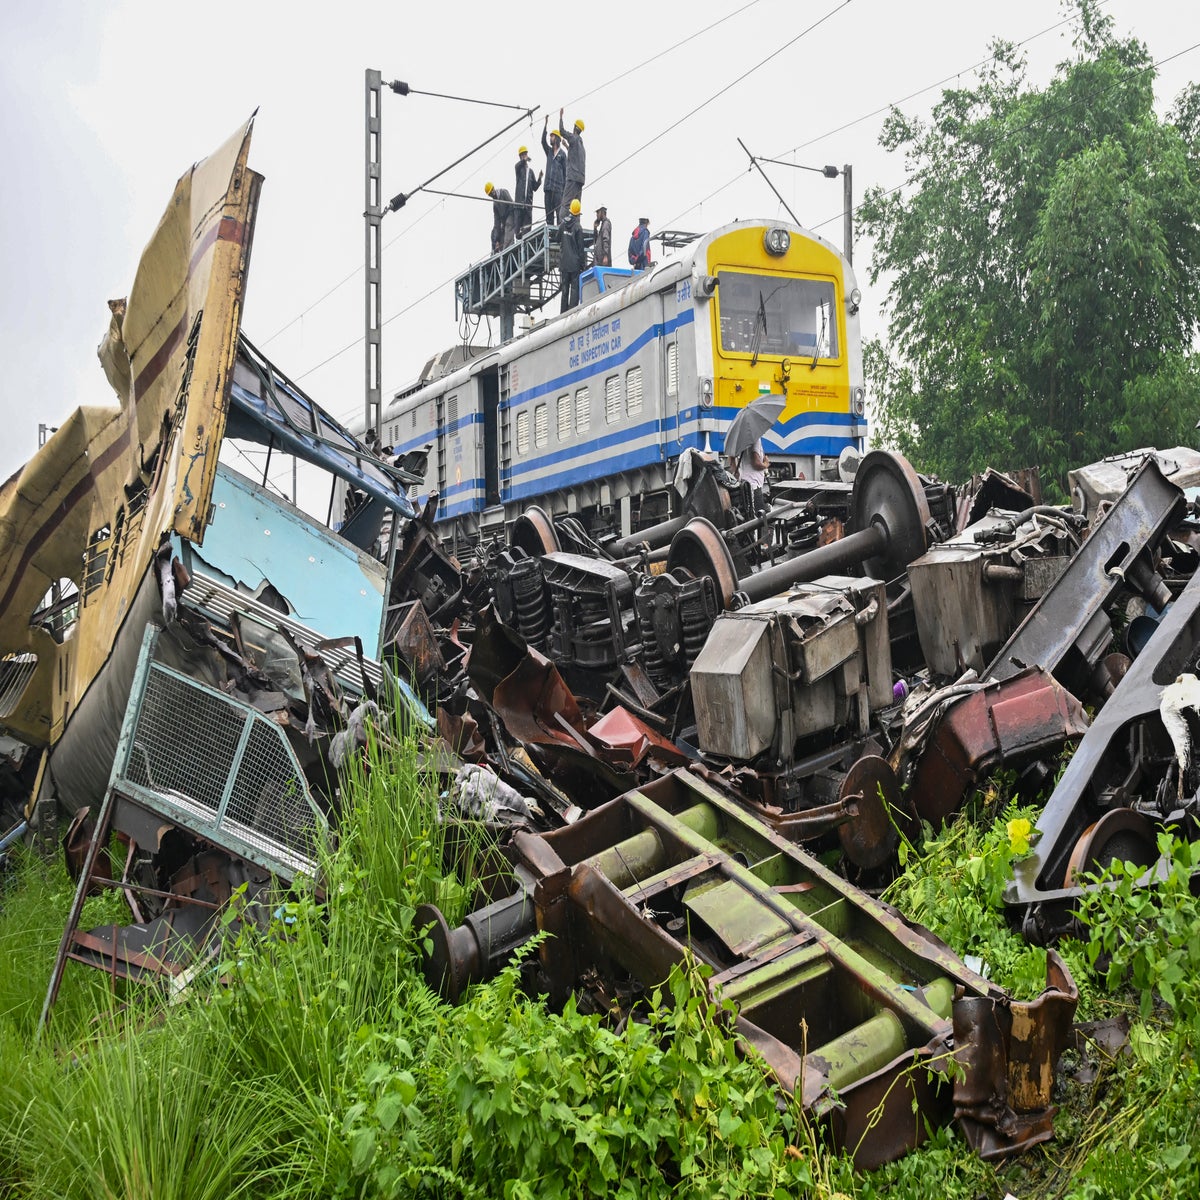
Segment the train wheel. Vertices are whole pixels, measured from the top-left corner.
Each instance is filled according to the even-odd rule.
[[[859,868],[872,870],[882,866],[893,858],[900,842],[901,830],[908,836],[916,825],[911,809],[905,806],[898,781],[889,763],[881,756],[867,755],[853,763],[842,784],[840,798],[844,804],[853,804],[858,814],[838,827],[838,836],[847,858]]]
[[[548,553],[560,551],[561,545],[550,516],[540,506],[530,506],[514,523],[510,534],[509,543],[510,549],[522,549],[531,557],[539,557]]]
[[[874,579],[891,580],[904,573],[906,567],[928,549],[928,528],[931,516],[923,487],[915,471],[902,455],[876,449],[864,457],[857,471],[851,498],[850,523],[856,534],[876,525],[881,527],[887,535],[886,550],[863,564],[864,571]]]
[[[1148,868],[1156,861],[1158,854],[1155,830],[1149,819],[1129,808],[1113,809],[1086,829],[1075,845],[1067,865],[1063,887],[1080,887],[1082,874],[1102,870],[1115,861],[1128,861]]]
[[[726,542],[715,526],[705,518],[695,517],[676,533],[670,544],[666,566],[667,574],[679,567],[685,568],[695,577],[706,576],[714,580],[723,611],[728,609],[737,589],[738,579],[736,570]]]

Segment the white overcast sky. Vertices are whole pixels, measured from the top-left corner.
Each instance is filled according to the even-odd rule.
[[[76,405],[113,402],[94,352],[108,324],[107,299],[127,295],[138,258],[181,172],[214,149],[257,108],[250,164],[265,176],[242,328],[326,408],[343,417],[362,411],[364,70],[371,66],[418,89],[534,108],[539,112],[433,186],[480,197],[487,179],[511,187],[517,145],[527,142],[537,162],[543,113],[585,120],[589,180],[583,195],[586,222],[600,202],[608,206],[618,260],[639,215],[662,227],[705,231],[736,217],[782,216],[784,211],[739,148],[808,165],[852,163],[856,190],[902,183],[904,163],[877,147],[882,109],[895,102],[907,113],[926,113],[945,80],[968,82],[994,36],[1025,44],[1032,80],[1042,84],[1070,50],[1070,33],[1054,0],[1010,0],[1002,6],[959,0],[694,0],[673,5],[614,0],[592,6],[451,2],[374,4],[251,0],[232,6],[157,0],[12,0],[0,6],[0,147],[3,153],[0,480],[36,450],[38,422],[55,425]],[[412,380],[427,357],[458,340],[451,279],[486,251],[491,208],[471,199],[418,197],[383,222],[384,395]],[[427,96],[383,95],[383,188],[385,196],[411,189],[498,130],[516,114]],[[1108,0],[1118,31],[1139,36],[1163,65],[1157,87],[1161,110],[1200,69],[1200,8],[1177,0]],[[806,171],[766,167],[800,220],[840,245],[842,183]],[[864,284],[868,333],[878,327],[878,300]],[[863,284],[871,247],[859,243],[854,257]]]

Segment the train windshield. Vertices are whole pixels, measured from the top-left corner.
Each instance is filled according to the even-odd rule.
[[[748,353],[756,359],[760,356],[787,356],[831,359],[839,357],[834,285],[832,281],[756,274],[738,271],[719,271],[718,276],[718,297],[722,349],[727,352]]]

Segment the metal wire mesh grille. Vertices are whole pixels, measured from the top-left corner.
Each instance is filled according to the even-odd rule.
[[[209,690],[192,686],[177,676],[152,667],[136,722],[125,774],[129,780],[151,790],[173,796],[186,798],[215,812],[219,807],[245,720],[243,712],[226,699]]]
[[[181,810],[190,815],[184,823],[195,832],[236,849],[233,839],[257,850],[272,868],[290,875],[299,864],[296,857],[311,858],[315,849],[318,820],[303,775],[279,728],[259,712],[152,663],[121,773],[128,782],[162,797],[174,815]],[[249,721],[248,737],[241,743]]]
[[[265,835],[271,841],[308,856],[315,850],[313,815],[304,793],[304,787],[274,729],[265,722],[256,722],[252,728],[246,750],[241,760],[226,813],[227,822],[238,824],[244,836]]]

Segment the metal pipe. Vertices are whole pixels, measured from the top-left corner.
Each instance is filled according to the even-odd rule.
[[[674,535],[686,525],[691,518],[691,514],[686,514],[649,527],[629,536],[608,544],[605,549],[615,558],[623,557],[636,551],[638,547],[645,545],[652,549],[667,544]]]
[[[665,864],[666,855],[658,829],[651,827],[590,857],[587,862],[601,872],[616,888],[623,890],[633,885],[644,883],[646,879],[661,870]],[[680,823],[707,840],[714,840],[720,831],[720,814],[711,804],[701,802],[681,812],[676,818]]]
[[[0,839],[0,852],[6,850],[17,841],[21,839],[29,828],[27,820],[21,820]]]
[[[739,580],[738,587],[752,602],[762,600],[778,594],[796,583],[812,581],[850,566],[855,566],[885,551],[888,545],[888,535],[884,529],[874,524],[866,529],[805,553],[800,556]]]

